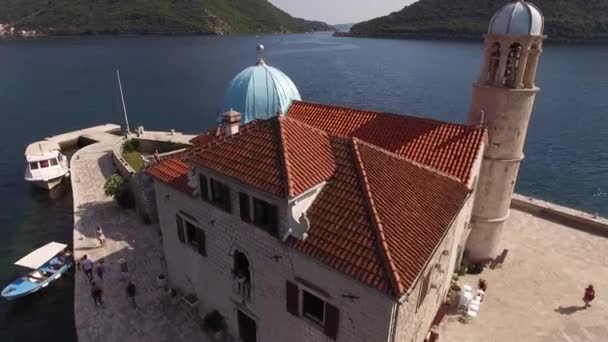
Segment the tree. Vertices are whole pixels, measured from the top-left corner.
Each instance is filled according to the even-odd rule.
[[[109,178],[106,181],[104,185],[104,192],[106,196],[112,196],[115,201],[123,208],[134,208],[134,200],[132,195],[129,189],[128,181],[118,174],[114,174]]]

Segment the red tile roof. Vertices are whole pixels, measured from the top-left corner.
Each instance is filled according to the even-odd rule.
[[[239,134],[227,137],[211,132],[196,139],[195,145],[178,158],[160,162],[149,169],[151,175],[177,188],[187,186],[187,163],[206,168],[236,179],[257,189],[281,197],[293,197],[326,180],[325,185],[306,213],[310,223],[306,241],[290,238],[287,243],[293,248],[372,287],[394,296],[401,296],[411,287],[458,214],[470,190],[464,185],[482,142],[485,130],[435,121],[328,106],[295,102],[285,117],[277,117],[241,126]]]
[[[191,195],[194,189],[188,186],[188,177],[187,175],[189,167],[182,159],[184,155],[183,153],[174,155],[167,159],[162,160],[159,162],[154,164],[146,169],[147,173],[158,180],[190,195]]]
[[[278,147],[279,141],[275,118],[270,120],[262,121],[245,129],[241,129],[240,133],[229,137],[224,137],[204,146],[195,147],[192,152],[186,157],[186,161],[194,165],[210,169],[223,175],[237,179],[253,187],[277,196],[285,196],[285,185],[283,168]]]
[[[391,266],[394,276],[394,280],[400,293],[404,293],[413,283],[419,273],[423,270],[427,260],[432,254],[455,218],[459,213],[469,193],[469,189],[454,177],[445,176],[431,169],[390,154],[379,148],[365,143],[355,141],[354,148],[358,157],[361,176],[364,181],[370,208],[373,214],[375,229],[382,244],[387,264]]]
[[[479,150],[486,129],[409,116],[355,109],[337,106],[294,101],[287,112],[287,117],[297,120],[324,131],[330,134],[345,137],[355,137],[389,151],[456,177],[463,182],[468,182],[471,168]]]
[[[188,153],[187,161],[195,165],[210,169],[224,175],[235,178],[259,190],[281,197],[294,197],[327,179],[333,174],[334,168],[333,158],[329,145],[329,138],[326,133],[293,120],[289,120],[282,117],[275,117],[268,120],[259,122],[242,127],[239,134],[229,137],[220,137],[213,139]]]
[[[309,238],[304,241],[292,238],[287,241],[290,246],[368,285],[395,296],[401,296],[411,287],[449,228],[453,219],[458,215],[469,193],[469,189],[454,177],[447,176],[358,140],[334,138],[332,146],[336,164],[336,172],[306,213],[310,223]]]

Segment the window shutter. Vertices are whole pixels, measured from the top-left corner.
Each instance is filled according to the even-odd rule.
[[[247,222],[251,222],[250,212],[249,197],[246,193],[239,192],[239,198],[240,216],[243,221]]]
[[[325,335],[329,337],[334,340],[337,340],[338,331],[339,327],[339,310],[334,306],[327,303],[325,305],[325,320],[324,331]]]
[[[183,219],[178,215],[176,215],[176,223],[178,240],[182,243],[185,243],[185,239],[183,223]]]
[[[200,175],[199,179],[200,187],[200,191],[201,199],[205,201],[207,201],[209,200],[208,193],[208,188],[207,177],[203,175]]]
[[[229,213],[232,213],[232,205],[231,201],[230,190],[228,186],[227,185],[223,185],[223,190],[222,188],[223,193],[224,207],[225,211]]]
[[[286,280],[286,307],[288,312],[295,316],[299,316],[299,293],[298,288],[296,284]]]
[[[203,256],[207,256],[206,249],[206,238],[205,233],[203,230],[197,229],[198,247],[198,252]]]

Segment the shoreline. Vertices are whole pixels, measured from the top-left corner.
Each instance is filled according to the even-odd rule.
[[[404,40],[422,40],[431,41],[435,40],[442,41],[483,42],[480,39],[484,34],[464,35],[438,34],[417,34],[413,33],[395,34],[355,34],[347,32],[336,31],[333,35],[334,37],[349,38],[387,39]],[[548,37],[543,44],[547,45],[608,45],[608,38],[594,39],[555,38]]]
[[[0,35],[0,41],[42,40],[68,39],[83,38],[125,38],[154,37],[158,38],[163,37],[232,37],[255,36],[271,36],[286,35],[305,34],[326,33],[330,33],[335,31],[307,31],[305,32],[297,32],[281,33],[277,32],[271,33],[245,33],[223,34],[215,32],[157,32],[135,33],[120,33],[116,34],[110,33],[103,33],[89,34],[85,33],[77,34],[39,34],[28,36],[18,36]]]

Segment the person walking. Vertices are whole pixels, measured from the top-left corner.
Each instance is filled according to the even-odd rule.
[[[133,307],[136,308],[136,306],[137,308],[135,299],[136,291],[136,287],[130,280],[126,288],[126,292],[131,302]]]
[[[102,229],[99,225],[97,225],[96,232],[96,236],[98,241],[100,245],[100,247],[104,247],[105,245],[105,237],[104,233]]]
[[[595,296],[595,292],[594,287],[591,283],[585,290],[583,300],[585,304],[584,308],[586,309],[587,308],[591,306],[590,303],[594,300]]]
[[[92,285],[91,294],[94,301],[95,306],[102,305],[103,305],[103,298],[102,300],[103,291],[100,286],[99,286],[94,282],[92,282]]]
[[[103,258],[98,261],[98,265],[96,266],[96,270],[97,276],[101,279],[99,280],[103,280],[103,276],[105,271],[104,264],[104,260]]]
[[[93,280],[93,272],[94,264],[90,259],[89,260],[87,255],[84,255],[80,263],[81,268],[84,272],[90,282],[94,281]]]

